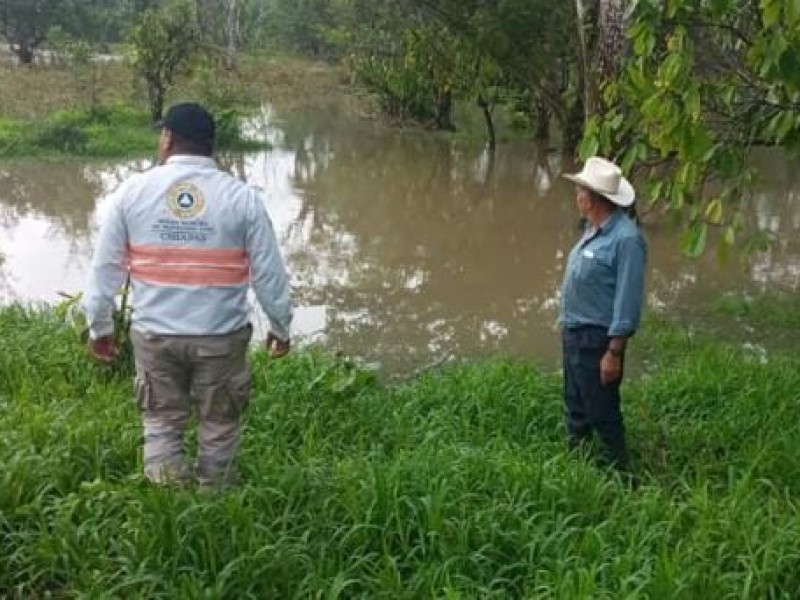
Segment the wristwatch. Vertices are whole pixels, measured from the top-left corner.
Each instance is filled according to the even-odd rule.
[[[618,358],[622,358],[624,356],[624,352],[625,351],[614,348],[609,347],[607,351],[613,356]]]

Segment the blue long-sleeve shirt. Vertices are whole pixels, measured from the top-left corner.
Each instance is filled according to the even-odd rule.
[[[608,337],[631,337],[639,325],[644,297],[644,283],[647,254],[646,244],[635,223],[620,211],[615,211],[601,227],[587,232],[570,253],[561,292],[559,322],[561,326],[569,329],[588,325],[608,328]]]

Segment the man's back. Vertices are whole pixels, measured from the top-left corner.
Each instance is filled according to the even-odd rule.
[[[251,282],[276,331],[288,336],[288,323],[291,317],[290,294],[285,271],[270,222],[260,197],[253,189],[218,168],[212,158],[179,154],[168,159],[165,164],[132,178],[121,187],[114,199],[109,218],[101,233],[96,261],[114,259],[114,250],[124,245],[132,283],[133,327],[138,331],[163,335],[222,335],[239,329],[248,323],[247,291]]]

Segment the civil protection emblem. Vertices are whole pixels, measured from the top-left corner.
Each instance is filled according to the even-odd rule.
[[[183,183],[172,186],[167,193],[167,205],[170,211],[179,219],[183,220],[195,218],[204,212],[206,205],[204,197],[198,187],[191,183]]]

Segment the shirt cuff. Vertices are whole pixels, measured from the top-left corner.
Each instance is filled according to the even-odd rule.
[[[102,323],[93,325],[89,328],[89,335],[91,340],[96,340],[103,337],[107,337],[113,335],[114,331],[113,324]]]
[[[290,340],[290,321],[280,324],[276,322],[271,320],[271,330],[273,334],[281,340],[285,342]]]
[[[633,336],[635,332],[635,327],[625,324],[621,323],[619,324],[612,324],[609,328],[608,333],[608,337],[621,337],[628,338]]]

